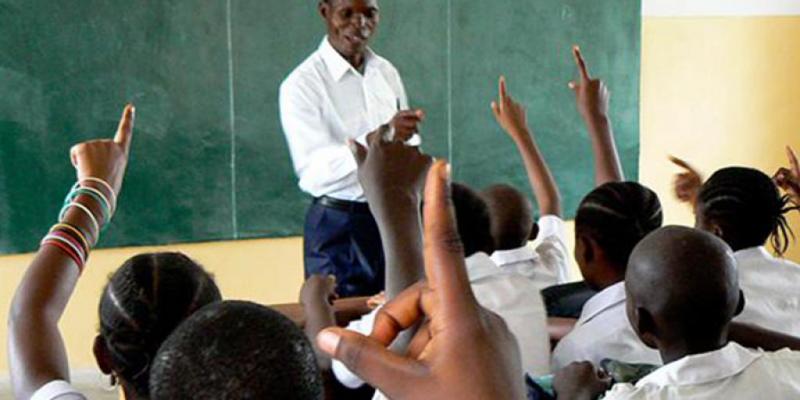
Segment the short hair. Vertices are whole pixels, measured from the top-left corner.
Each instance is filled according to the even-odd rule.
[[[481,194],[486,203],[490,213],[491,221],[491,233],[494,239],[497,250],[511,250],[525,245],[531,238],[531,234],[534,226],[531,203],[521,192],[512,186],[505,184],[497,184],[484,189]]]
[[[178,327],[164,343],[157,355],[150,373],[151,385],[150,398],[154,400],[197,399],[256,399],[313,400],[321,399],[323,395],[321,379],[312,346],[301,330],[285,316],[265,306],[243,301],[223,301],[204,307]]]
[[[455,182],[451,184],[451,195],[455,211],[458,231],[464,246],[465,256],[468,257],[478,252],[482,251],[491,253],[494,248],[494,240],[491,234],[491,220],[488,207],[484,200],[474,190],[463,184]]]
[[[632,250],[642,238],[661,226],[663,222],[662,208],[657,194],[648,188],[636,182],[609,182],[598,187],[585,196],[579,206],[575,220],[576,233],[589,236],[603,249],[607,257],[624,271],[627,265]]]
[[[788,249],[790,238],[793,234],[783,214],[795,208],[787,207],[789,201],[788,196],[781,196],[777,187],[769,176],[758,170],[744,167],[729,167],[718,170],[704,183],[698,195],[697,210],[704,220],[714,223],[722,228],[723,237],[734,250],[740,250],[745,248],[761,246],[772,236],[772,246],[780,255]]]
[[[138,395],[145,396],[149,393],[148,379],[151,362],[161,344],[184,319],[203,306],[221,300],[221,294],[213,279],[200,265],[181,253],[142,253],[129,259],[111,276],[102,293],[99,305],[100,335],[109,352],[113,370],[129,384]]]

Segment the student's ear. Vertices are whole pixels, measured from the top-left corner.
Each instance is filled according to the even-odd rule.
[[[595,253],[595,247],[596,245],[592,239],[584,235],[577,235],[576,240],[575,253],[576,259],[583,261],[583,264],[587,264],[591,262],[596,258]]]
[[[109,375],[113,373],[111,356],[109,350],[106,345],[104,338],[99,335],[94,339],[93,350],[94,356],[97,364],[99,368],[103,374]]]
[[[330,10],[330,6],[328,2],[324,0],[320,0],[318,4],[318,11],[320,15],[323,19],[327,21],[328,14]]]
[[[641,307],[637,307],[634,311],[635,315],[634,320],[630,322],[635,325],[635,329],[638,334],[641,341],[646,344],[649,348],[658,349],[658,341],[656,325],[652,315],[645,309]]]
[[[734,316],[737,316],[742,313],[746,304],[746,299],[744,294],[742,290],[740,288],[739,293],[739,299],[738,303]]]

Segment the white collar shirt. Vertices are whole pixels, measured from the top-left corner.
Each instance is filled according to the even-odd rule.
[[[550,372],[549,363],[550,345],[547,330],[546,310],[538,288],[528,279],[513,272],[505,271],[498,267],[486,253],[476,253],[465,260],[472,289],[478,301],[482,306],[503,318],[509,329],[515,336],[520,347],[523,370],[535,376],[544,375]],[[356,388],[364,384],[363,380],[351,372],[339,361],[333,359],[332,370],[338,381],[347,387]],[[345,328],[367,335],[371,332],[378,309],[351,323]]]
[[[606,393],[605,400],[664,399],[728,400],[747,399],[766,399],[775,400],[800,398],[800,352],[794,352],[787,349],[776,352],[766,352],[745,348],[732,342],[721,349],[706,353],[688,356],[668,364],[647,375],[634,385],[628,384],[617,384]]]
[[[356,175],[357,166],[347,145],[347,139],[355,139],[363,143],[367,134],[391,120],[399,108],[407,109],[408,103],[404,87],[398,71],[390,62],[368,49],[365,58],[363,73],[357,70],[332,47],[326,37],[315,52],[302,63],[285,79],[280,88],[280,113],[281,121],[299,183],[300,188],[314,197],[329,196],[343,200],[364,201],[364,194]]]
[[[47,383],[40,388],[31,396],[30,400],[86,400],[86,397],[67,382],[62,380],[56,380]]]
[[[735,320],[739,322],[751,323],[776,331],[795,336],[800,336],[800,266],[787,260],[774,257],[763,247],[755,247],[735,252],[734,256],[737,262],[739,275],[740,287],[745,296],[745,307],[743,311]]]
[[[532,245],[527,245],[516,249],[495,251],[491,256],[492,261],[503,270],[515,272],[530,279],[540,290],[554,285],[566,283],[568,279],[568,260],[569,254],[566,243],[564,221],[556,216],[548,215],[540,218],[538,222],[539,228],[539,233]]]
[[[563,368],[573,362],[589,361],[596,365],[605,359],[611,359],[629,363],[639,363],[657,365],[662,363],[660,355],[656,350],[648,348],[638,337],[629,322],[626,312],[626,297],[624,280],[606,288],[596,294],[586,302],[581,314],[572,331],[560,341],[554,350],[551,365],[553,371]]]

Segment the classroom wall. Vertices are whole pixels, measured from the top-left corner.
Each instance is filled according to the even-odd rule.
[[[707,173],[734,162],[772,171],[785,162],[783,144],[793,143],[800,147],[800,78],[800,43],[793,39],[800,37],[800,16],[765,16],[761,14],[800,14],[792,10],[793,0],[784,8],[774,8],[776,1],[759,9],[760,1],[710,1],[715,7],[696,8],[692,1],[645,0],[642,45],[641,98],[641,146],[640,179],[660,194],[668,223],[692,224],[691,212],[671,198],[670,183],[675,170],[666,160],[668,153],[685,158]],[[261,240],[102,250],[94,253],[64,318],[63,328],[73,370],[94,368],[90,341],[97,329],[96,309],[100,291],[108,275],[128,257],[144,251],[177,250],[189,254],[214,272],[225,297],[249,299],[269,304],[295,301],[302,279],[302,241],[298,239]],[[0,319],[5,320],[13,292],[31,255],[0,257]],[[6,330],[0,329],[0,376],[7,377]],[[800,247],[793,245],[788,257],[800,261]],[[800,220],[793,217],[790,222],[800,231]],[[4,392],[0,378],[0,397]]]

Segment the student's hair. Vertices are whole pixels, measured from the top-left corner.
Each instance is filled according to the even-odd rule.
[[[777,187],[769,176],[755,169],[742,167],[730,167],[717,170],[703,185],[697,198],[697,211],[706,223],[714,223],[722,229],[723,239],[735,250],[740,250],[745,248],[761,246],[771,237],[771,243],[776,252],[781,255],[787,250],[790,240],[794,236],[784,214],[797,208],[787,206],[790,197],[780,195]]]
[[[473,190],[466,185],[455,182],[451,184],[451,195],[455,211],[458,231],[464,246],[465,256],[468,257],[478,252],[482,251],[491,253],[494,248],[494,240],[491,234],[491,221],[488,207],[484,200]]]
[[[102,293],[99,306],[100,334],[109,352],[115,373],[129,383],[138,395],[146,397],[149,391],[148,381],[150,365],[159,347],[176,326],[200,307],[221,300],[221,294],[212,277],[199,265],[183,254],[177,253],[151,253],[137,255],[126,261],[111,277]]]
[[[483,190],[481,194],[488,207],[491,219],[491,233],[495,241],[496,250],[510,250],[523,246],[530,240],[534,226],[531,204],[519,190],[507,184],[495,184]]]
[[[152,400],[179,399],[267,399],[300,400],[321,399],[323,394],[321,376],[317,366],[313,349],[303,333],[293,322],[278,312],[258,304],[242,301],[223,301],[202,308],[180,325],[164,343],[157,355],[150,373]]]
[[[648,188],[636,182],[609,182],[594,189],[580,203],[575,220],[576,233],[590,237],[602,248],[609,259],[621,268],[621,273],[626,268],[631,252],[641,239],[661,226],[663,221],[662,207],[657,194]]]

